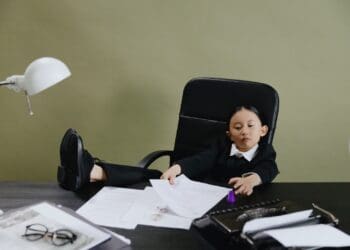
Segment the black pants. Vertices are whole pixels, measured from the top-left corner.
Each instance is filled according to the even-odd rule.
[[[162,172],[158,170],[148,169],[137,167],[124,165],[114,164],[103,162],[97,162],[96,164],[102,167],[108,179],[105,181],[105,185],[110,186],[125,186],[147,181],[150,179],[159,179],[162,174]]]

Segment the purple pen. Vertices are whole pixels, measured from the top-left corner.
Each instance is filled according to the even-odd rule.
[[[230,190],[228,194],[226,199],[228,203],[232,203],[231,204],[235,203],[236,199],[235,195],[234,190]]]

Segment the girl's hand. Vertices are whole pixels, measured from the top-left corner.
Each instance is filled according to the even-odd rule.
[[[235,189],[235,194],[239,194],[248,196],[252,194],[253,192],[253,188],[261,183],[261,181],[260,177],[256,174],[255,173],[245,177],[235,177],[230,179],[228,183],[230,185]]]
[[[181,172],[181,166],[177,164],[172,166],[167,170],[166,170],[160,178],[163,179],[169,180],[170,184],[175,184],[175,180],[176,176],[180,174]]]

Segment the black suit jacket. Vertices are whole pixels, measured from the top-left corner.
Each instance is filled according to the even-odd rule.
[[[183,174],[192,179],[201,180],[209,177],[211,179],[218,181],[227,183],[230,178],[235,177],[240,177],[243,173],[253,172],[259,175],[263,183],[271,182],[279,172],[275,161],[276,157],[276,152],[271,144],[263,144],[259,145],[258,151],[254,158],[249,162],[243,158],[238,158],[235,156],[229,156],[232,143],[228,138],[220,138],[208,149],[193,156],[179,160],[175,163],[180,165]]]

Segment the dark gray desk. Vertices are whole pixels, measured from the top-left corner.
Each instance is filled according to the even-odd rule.
[[[251,197],[239,198],[235,204],[230,206],[237,206],[258,202],[265,200],[278,198],[282,200],[292,200],[304,205],[309,205],[313,202],[334,213],[340,220],[340,228],[350,234],[350,200],[347,195],[350,189],[350,183],[274,183],[258,188]],[[98,187],[90,187],[82,193],[78,194],[61,189],[56,183],[40,183],[18,182],[0,182],[0,209],[6,210],[36,203],[44,200],[60,204],[73,209],[77,209],[90,197],[98,191]],[[214,249],[194,230],[187,231],[185,230],[154,228],[145,226],[139,226],[134,230],[112,229],[115,231],[131,239],[132,241],[132,249],[189,249],[193,250],[198,249]],[[216,209],[221,209],[229,206],[224,200],[217,205]]]

